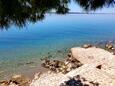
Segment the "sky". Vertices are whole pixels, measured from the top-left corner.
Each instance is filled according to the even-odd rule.
[[[84,12],[84,11],[78,4],[71,2],[71,4],[69,6],[70,10],[71,8],[70,12]],[[107,8],[106,6],[105,8],[99,9],[94,12],[97,13],[115,13],[115,7],[109,7]]]

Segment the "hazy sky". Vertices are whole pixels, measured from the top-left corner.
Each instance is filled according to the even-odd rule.
[[[85,12],[83,10],[78,4],[71,2],[71,4],[69,6],[70,10],[71,8],[70,12]],[[94,12],[98,13],[115,13],[115,7],[108,7],[110,8],[104,7],[106,8],[99,9]]]

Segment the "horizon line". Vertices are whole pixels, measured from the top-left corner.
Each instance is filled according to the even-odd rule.
[[[84,12],[69,12],[64,14],[115,14],[115,13],[103,13],[105,12],[101,13],[92,13],[88,12],[90,13]],[[56,14],[56,12],[55,12],[49,12],[47,13]]]

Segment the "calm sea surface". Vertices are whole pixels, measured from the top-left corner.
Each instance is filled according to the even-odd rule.
[[[1,30],[0,33],[0,79],[3,79],[9,77],[10,75],[20,73],[29,74],[33,71],[35,70],[39,71],[38,67],[39,67],[40,62],[40,58],[46,57],[58,59],[62,59],[66,57],[66,54],[71,47],[81,46],[82,44],[89,43],[95,44],[99,42],[110,40],[115,40],[115,15],[113,14],[76,14],[60,15],[50,14],[52,15],[47,14],[45,19],[43,21],[32,24],[32,23],[25,25],[27,26],[23,28],[19,28],[15,26],[11,26],[7,31],[5,30]]]

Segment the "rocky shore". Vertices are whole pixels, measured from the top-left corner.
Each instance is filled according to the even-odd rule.
[[[14,75],[11,79],[7,81],[5,80],[0,82],[0,86],[115,86],[115,72],[114,74],[115,68],[115,51],[114,46],[110,43],[109,43],[105,45],[105,49],[98,48],[89,44],[85,45],[84,45],[81,47],[79,47],[71,48],[70,52],[65,60],[66,61],[52,60],[51,60],[47,58],[42,59],[42,66],[49,70],[48,71],[44,73],[36,73],[34,78],[33,80],[29,80],[28,78],[21,75]]]

